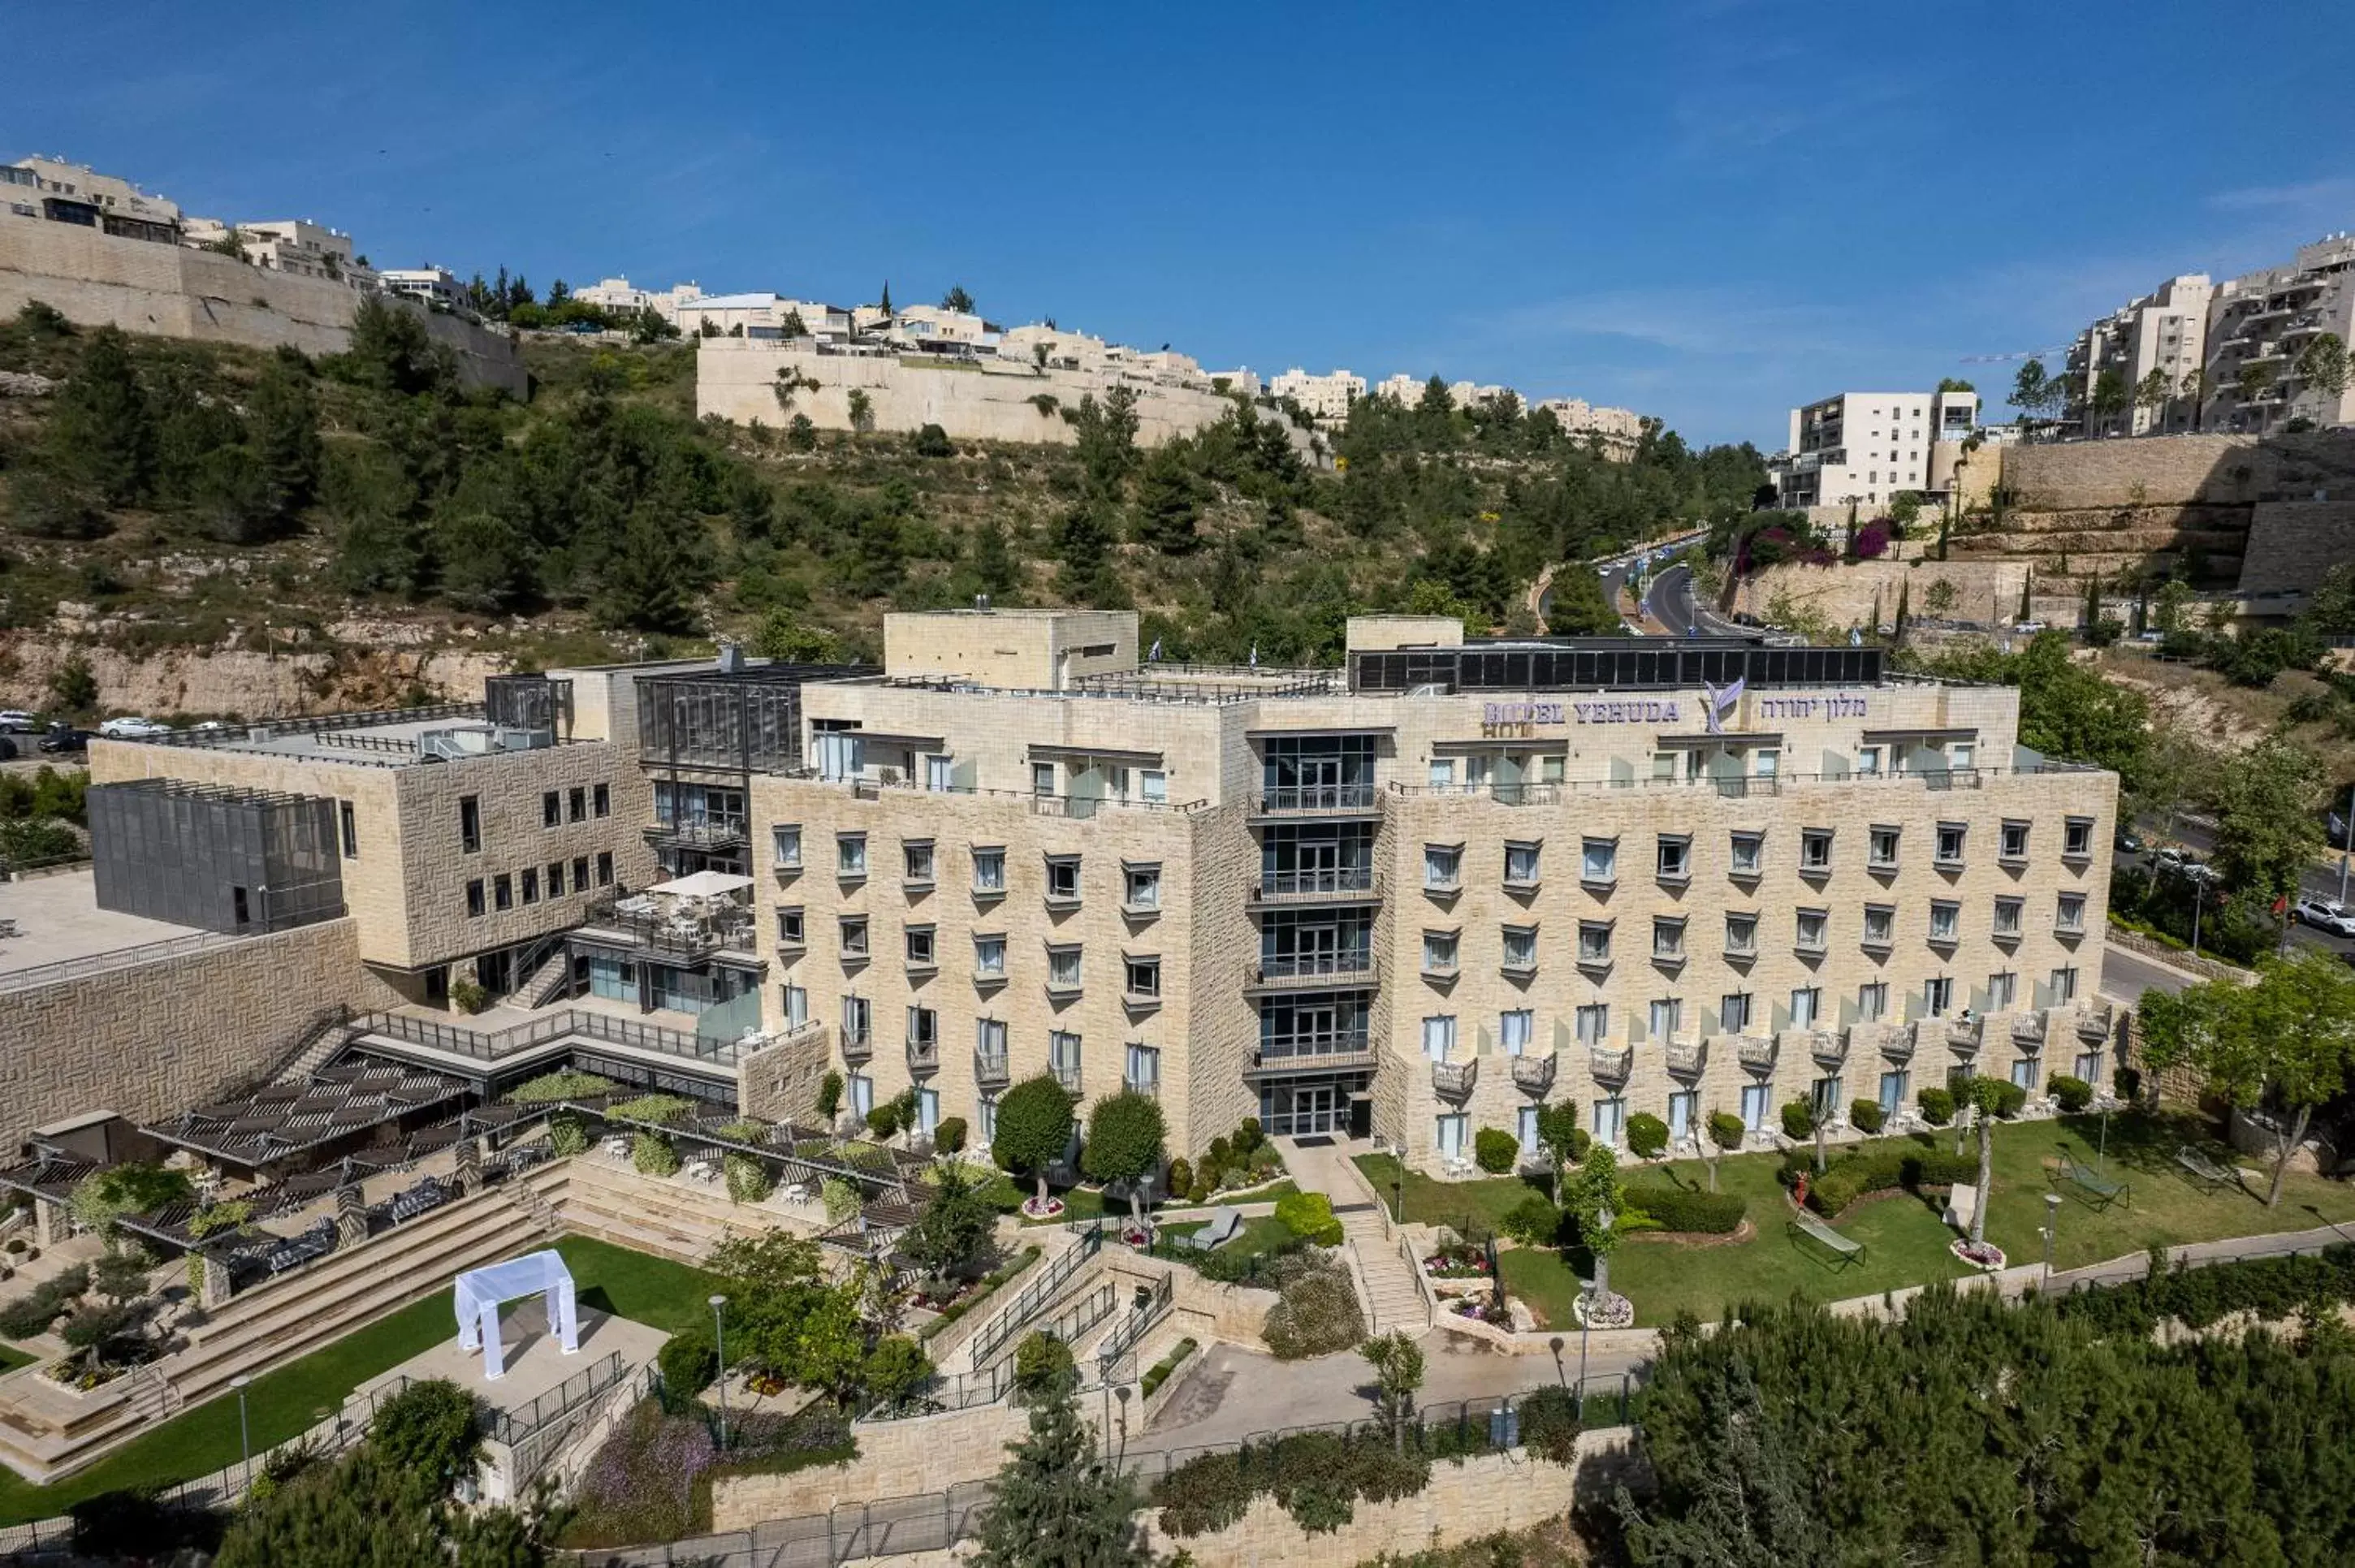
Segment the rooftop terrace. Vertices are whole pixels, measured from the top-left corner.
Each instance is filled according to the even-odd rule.
[[[263,721],[248,726],[173,731],[133,743],[282,756],[363,766],[402,767],[572,743],[553,731],[496,726],[486,719],[484,704],[466,703]]]
[[[97,902],[93,872],[86,869],[0,883],[0,992],[17,990],[159,957],[224,944],[241,938],[101,909]]]

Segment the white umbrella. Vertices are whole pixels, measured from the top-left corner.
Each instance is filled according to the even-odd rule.
[[[652,893],[684,898],[701,898],[719,897],[753,887],[753,879],[744,875],[705,869],[651,886],[647,891]]]

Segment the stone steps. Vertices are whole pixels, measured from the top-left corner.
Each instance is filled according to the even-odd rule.
[[[556,1183],[563,1184],[555,1206],[565,1229],[692,1264],[701,1264],[716,1244],[730,1236],[780,1228],[783,1218],[757,1205],[730,1205],[722,1188],[692,1188],[666,1179],[645,1178],[590,1153],[577,1157],[551,1172],[527,1178],[546,1196]]]

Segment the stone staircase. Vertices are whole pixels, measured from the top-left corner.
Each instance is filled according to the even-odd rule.
[[[730,1236],[775,1229],[784,1218],[774,1211],[730,1202],[723,1186],[698,1187],[670,1179],[646,1177],[594,1151],[528,1173],[514,1185],[533,1189],[543,1202],[549,1202],[563,1230],[699,1265],[717,1243]]]
[[[1401,1328],[1417,1335],[1431,1326],[1425,1301],[1419,1285],[1401,1253],[1395,1234],[1387,1234],[1382,1211],[1371,1202],[1344,1205],[1337,1200],[1335,1212],[1342,1224],[1347,1250],[1353,1255],[1369,1314],[1369,1332],[1381,1335]]]

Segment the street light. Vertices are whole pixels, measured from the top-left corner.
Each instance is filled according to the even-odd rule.
[[[2047,1224],[2043,1231],[2044,1254],[2042,1293],[2049,1294],[2057,1227],[2057,1216],[2062,1200],[2059,1193],[2048,1192],[2044,1196],[2048,1212]]]
[[[719,1424],[718,1446],[724,1451],[728,1442],[726,1392],[727,1366],[724,1347],[724,1328],[722,1320],[722,1309],[727,1300],[724,1295],[715,1294],[707,1298],[714,1315],[716,1352],[719,1373],[718,1379]]]
[[[252,1381],[250,1374],[240,1373],[230,1380],[231,1386],[236,1390],[239,1403],[241,1459],[241,1472],[250,1467],[250,1435],[246,1390]]]
[[[1118,1420],[1120,1440],[1116,1466],[1124,1465],[1126,1425],[1126,1410],[1133,1392],[1130,1386],[1124,1383],[1116,1388],[1115,1393],[1120,1406]]]
[[[1564,1347],[1564,1339],[1557,1334],[1549,1340],[1549,1347],[1554,1360],[1557,1370],[1558,1384],[1563,1381],[1564,1375],[1561,1364],[1561,1352]]]

